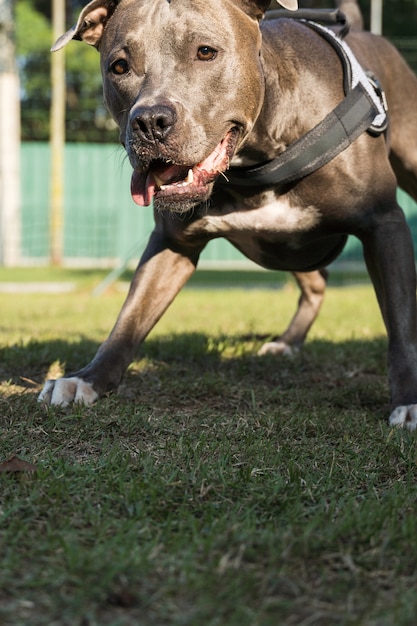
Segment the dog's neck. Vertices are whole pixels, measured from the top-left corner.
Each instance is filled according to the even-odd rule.
[[[288,25],[285,24],[278,29],[272,29],[270,24],[262,24],[263,38],[261,56],[265,85],[265,95],[260,112],[251,130],[238,151],[236,164],[260,162],[275,158],[297,139],[303,135],[321,120],[322,112],[327,105],[321,106],[320,100],[324,100],[326,91],[320,91],[320,85],[326,82],[334,85],[335,105],[343,96],[343,80],[342,67],[334,63],[334,53],[329,45],[325,53],[329,55],[329,76],[318,76],[315,70],[315,54],[320,54],[312,47],[310,58],[301,62],[303,41],[316,36],[301,25],[292,25],[291,33],[287,33]],[[319,46],[318,50],[323,54],[323,47]],[[304,45],[309,46],[308,40]]]
[[[261,109],[252,129],[239,150],[238,157],[246,161],[257,162],[271,159],[284,150],[287,145],[292,141],[299,125],[298,115],[292,103],[299,98],[298,93],[299,76],[293,59],[290,54],[277,56],[273,51],[269,42],[270,37],[264,33],[261,55],[261,59],[265,84],[265,94]]]

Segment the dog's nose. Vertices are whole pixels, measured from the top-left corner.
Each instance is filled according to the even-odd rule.
[[[174,109],[168,106],[161,105],[146,107],[139,107],[134,110],[132,122],[132,130],[140,136],[144,140],[148,142],[163,141],[166,136],[170,131],[176,121],[176,113]]]

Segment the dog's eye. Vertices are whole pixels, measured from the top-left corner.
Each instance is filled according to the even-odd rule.
[[[110,69],[113,73],[117,75],[121,75],[127,73],[129,69],[128,62],[124,59],[118,59],[113,63],[111,64]]]
[[[215,59],[217,55],[217,51],[214,49],[208,46],[202,46],[198,48],[197,55],[197,59],[201,61],[210,61]]]

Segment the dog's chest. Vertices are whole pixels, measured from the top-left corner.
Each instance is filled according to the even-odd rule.
[[[303,207],[293,206],[288,199],[277,199],[271,194],[261,206],[254,208],[237,208],[226,207],[221,210],[214,209],[205,214],[195,223],[196,227],[201,228],[204,232],[219,236],[225,236],[242,233],[250,233],[268,239],[279,239],[288,235],[306,233],[318,225],[320,217],[318,209],[313,206]]]
[[[239,208],[226,203],[222,206],[213,207],[203,214],[199,215],[181,231],[181,237],[190,240],[210,239],[218,237],[224,237],[236,246],[243,254],[256,263],[269,269],[300,271],[310,271],[323,266],[339,252],[344,243],[344,237],[326,232],[319,207],[313,206],[300,207],[291,204],[288,198],[274,198],[272,192],[263,204],[255,208]]]

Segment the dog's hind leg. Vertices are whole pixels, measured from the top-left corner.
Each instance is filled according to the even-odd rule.
[[[263,345],[258,352],[259,355],[272,354],[279,354],[290,355],[299,350],[302,346],[305,340],[309,330],[317,317],[323,301],[326,288],[328,274],[326,269],[310,272],[292,272],[295,278],[301,291],[297,310],[288,327],[281,335],[274,340]]]

